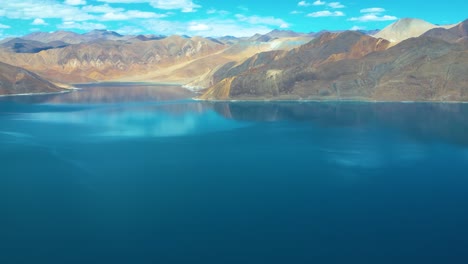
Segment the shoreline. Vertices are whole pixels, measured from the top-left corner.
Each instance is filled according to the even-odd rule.
[[[405,103],[409,104],[418,103],[451,104],[468,104],[468,101],[424,101],[404,100],[400,101],[372,100],[363,98],[335,99],[201,99],[197,97],[186,98],[198,102],[218,102],[241,103],[309,103],[313,102],[318,103]],[[189,91],[196,93],[200,91],[191,89],[184,84],[163,82],[114,82],[110,81],[108,82],[101,82],[79,83],[72,84],[69,89],[65,87],[63,91],[55,92],[30,93],[10,94],[6,94],[0,95],[0,98],[4,97],[25,96],[46,95],[63,94],[83,89],[80,86],[102,85],[103,86],[120,85],[124,86],[128,85],[155,86],[178,86]]]
[[[392,101],[376,100],[354,99],[230,99],[218,100],[202,99],[194,97],[191,99],[195,101],[206,102],[218,102],[241,103],[313,103],[311,102],[320,103],[400,103],[404,104],[423,103],[428,103],[451,104],[468,104],[468,101]]]
[[[49,92],[33,93],[29,93],[11,94],[6,94],[0,95],[0,97],[5,97],[22,96],[26,96],[43,95],[47,95],[62,94],[72,92],[76,90],[80,90],[80,88],[74,87],[72,88],[67,88],[67,90],[56,92]]]
[[[75,83],[72,85],[79,86],[88,86],[95,85],[99,86],[100,85],[104,86],[117,85],[123,85],[121,86],[130,85],[151,86],[153,85],[156,86],[181,86],[181,88],[184,84],[179,83],[163,82],[135,82],[109,81],[104,81],[102,82],[97,82],[79,83]]]

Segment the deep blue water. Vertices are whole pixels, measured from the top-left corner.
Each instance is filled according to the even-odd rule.
[[[0,263],[72,264],[81,263],[390,263],[468,263],[468,104],[317,102],[247,103],[199,102],[188,99],[191,95],[174,87],[121,87],[109,85],[102,87],[85,86],[82,91],[59,95],[0,98]]]

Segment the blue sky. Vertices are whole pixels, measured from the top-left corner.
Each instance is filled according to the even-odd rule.
[[[340,1],[310,0],[306,1],[294,0],[283,1],[279,0],[240,0],[236,1],[204,0],[1,0],[0,9],[0,38],[25,35],[35,31],[46,31],[67,30],[81,33],[95,29],[106,29],[116,31],[122,34],[180,34],[210,36],[232,35],[237,36],[249,36],[255,33],[265,33],[273,29],[288,29],[301,32],[307,32],[324,30],[367,29],[382,28],[400,18],[409,17],[420,18],[435,24],[453,24],[468,18],[468,1],[464,0],[435,1],[409,0],[405,1],[397,0],[344,0]]]

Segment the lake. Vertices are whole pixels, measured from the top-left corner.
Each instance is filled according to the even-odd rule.
[[[81,86],[82,90],[64,94],[8,97],[0,98],[0,263],[68,264],[73,263],[376,263],[468,263],[468,104],[324,102],[205,102],[191,100],[192,93],[176,86],[103,84]]]

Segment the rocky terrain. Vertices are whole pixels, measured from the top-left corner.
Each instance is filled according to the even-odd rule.
[[[102,81],[147,81],[177,83],[185,83],[194,82],[192,86],[200,86],[199,78],[208,74],[218,67],[230,61],[238,61],[249,57],[259,52],[280,49],[290,49],[310,41],[313,37],[305,36],[291,36],[292,32],[273,31],[270,35],[275,37],[264,40],[238,39],[233,37],[216,39],[210,38],[179,36],[175,35],[168,37],[157,35],[123,36],[115,32],[102,30],[95,30],[85,34],[79,34],[63,31],[51,33],[35,33],[19,38],[4,40],[0,45],[0,61],[33,71],[51,80],[69,83],[78,83]]]
[[[21,68],[10,65],[0,62],[0,95],[18,94],[39,93],[46,93],[59,92],[66,91],[66,89],[50,82],[41,77],[36,74]]]
[[[449,32],[456,31],[449,41],[429,36],[422,36],[405,40],[394,46],[388,41],[381,38],[373,38],[357,32],[348,31],[343,33],[325,34],[314,40],[288,52],[277,51],[258,54],[239,64],[226,64],[213,74],[215,83],[201,94],[200,99],[211,100],[239,100],[290,99],[294,100],[321,99],[335,100],[340,99],[406,101],[468,101],[468,45],[462,32],[466,27],[466,21],[448,30]]]
[[[468,40],[467,35],[468,37],[468,20],[466,20],[453,27],[448,29],[442,28],[435,28],[428,31],[423,34],[422,36],[431,37],[441,39],[447,42],[459,42],[466,41]]]
[[[391,24],[373,36],[377,38],[382,38],[387,40],[393,43],[392,45],[396,44],[404,40],[415,37],[418,37],[430,30],[440,28],[440,29],[453,27],[453,25],[435,25],[426,21],[420,19],[408,18],[403,18]]]

